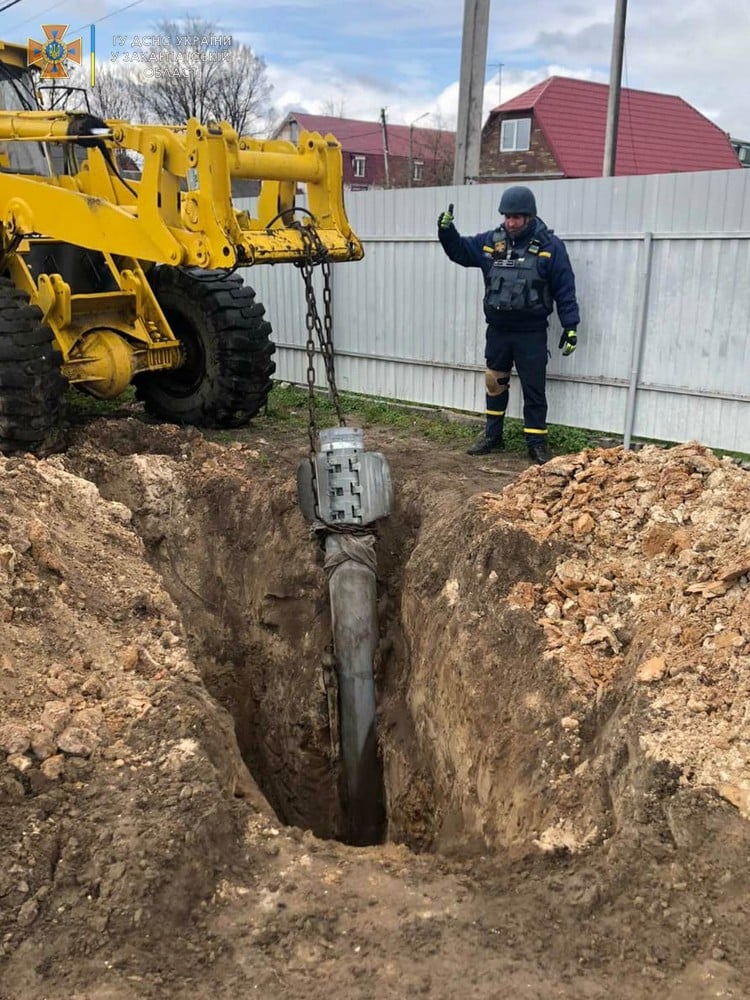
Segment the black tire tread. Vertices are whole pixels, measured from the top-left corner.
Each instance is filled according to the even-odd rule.
[[[42,323],[42,314],[38,307],[30,304],[28,295],[14,285],[10,278],[0,276],[0,452],[7,454],[22,452],[45,454],[55,450],[61,442],[65,394],[67,383],[60,373],[61,356],[55,345],[52,330]]]
[[[275,364],[272,359],[275,348],[270,338],[272,326],[264,319],[265,309],[255,298],[255,292],[238,276],[217,272],[161,266],[151,271],[150,280],[157,299],[168,316],[184,315],[201,337],[215,345],[215,366],[208,370],[193,394],[171,392],[171,372],[151,372],[140,375],[134,380],[137,398],[143,402],[147,412],[162,420],[211,428],[234,428],[246,425],[264,406],[271,388]],[[173,333],[180,339],[180,329],[172,318]]]

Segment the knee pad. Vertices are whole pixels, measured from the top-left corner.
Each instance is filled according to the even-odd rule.
[[[497,395],[502,394],[509,387],[510,379],[510,373],[487,369],[485,373],[485,379],[487,392],[491,395]]]

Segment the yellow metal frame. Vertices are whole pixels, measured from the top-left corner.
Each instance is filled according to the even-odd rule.
[[[88,138],[69,134],[77,115],[62,111],[0,111],[0,143],[29,142],[55,146],[74,145],[74,172],[46,175],[0,172],[0,255],[14,280],[40,308],[63,356],[62,375],[93,395],[111,399],[120,394],[139,372],[180,367],[184,355],[149,285],[144,269],[155,264],[227,269],[264,262],[301,262],[312,245],[325,251],[330,261],[361,260],[363,248],[350,227],[344,208],[341,146],[333,136],[302,132],[297,143],[241,137],[226,123],[206,126],[192,118],[184,127],[137,125],[118,120],[106,122],[108,133]],[[40,243],[67,244],[101,254],[117,290],[86,294],[74,293],[61,274],[33,273],[34,250]],[[234,208],[231,183],[235,178],[261,181],[256,217]],[[112,168],[119,148],[138,154],[143,163],[139,180],[124,179]],[[0,42],[0,62],[25,69],[26,50]],[[308,196],[304,214],[294,209],[301,185]]]
[[[357,260],[363,256],[362,246],[350,227],[343,204],[343,175],[340,143],[331,135],[302,132],[296,146],[288,141],[242,138],[228,125],[204,126],[192,118],[183,129],[110,121],[111,135],[102,139],[102,148],[89,147],[77,173],[43,177],[20,174],[0,174],[1,223],[9,237],[41,233],[47,237],[67,241],[74,232],[76,245],[153,262],[173,265],[221,268],[265,262],[290,262],[303,260],[307,246],[298,224],[310,226],[332,261]],[[67,134],[73,116],[65,112],[0,112],[0,141],[29,141],[61,144],[77,141]],[[118,148],[135,151],[143,157],[141,179],[123,183],[111,170],[102,149],[107,148],[112,156]],[[231,179],[256,179],[262,182],[255,219],[233,207]],[[308,215],[292,219],[297,186],[306,185]]]
[[[15,284],[27,291],[31,299],[42,311],[42,322],[50,326],[63,359],[61,371],[69,382],[79,384],[93,395],[103,398],[113,398],[120,395],[138,372],[176,368],[181,364],[183,350],[173,334],[138,260],[132,259],[116,259],[110,254],[104,252],[103,257],[119,290],[86,294],[72,294],[70,287],[59,274],[40,274],[37,282],[29,268],[26,256],[29,244],[23,242],[7,264]]]

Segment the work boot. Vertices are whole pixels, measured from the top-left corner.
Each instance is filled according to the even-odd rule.
[[[467,449],[467,454],[472,455],[483,455],[488,454],[494,451],[500,451],[504,449],[504,441],[502,436],[498,437],[490,437],[485,431],[471,447]]]
[[[548,450],[546,440],[542,439],[530,441],[527,446],[529,458],[536,464],[542,465],[549,461],[551,456]]]

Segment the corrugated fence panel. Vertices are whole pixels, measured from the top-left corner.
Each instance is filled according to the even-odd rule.
[[[557,346],[561,329],[556,319],[552,321],[549,345],[551,354],[548,372],[549,417],[552,422],[610,431],[613,426],[611,413],[620,424],[624,414],[636,332],[635,321],[640,293],[639,275],[643,266],[643,244],[639,239],[601,240],[570,239],[568,247],[579,293],[582,321],[580,329],[580,349],[568,358],[563,358]],[[597,419],[600,413],[611,415],[603,423]]]
[[[575,272],[582,317],[578,352],[564,360],[557,349],[560,328],[555,315],[550,322],[548,389],[550,421],[613,433],[677,441],[695,438],[711,446],[749,452],[750,444],[750,169],[655,176],[554,181],[533,184],[540,216],[566,243]],[[436,216],[452,202],[458,230],[468,235],[496,226],[502,185],[471,186],[348,193],[346,203],[352,226],[365,245],[365,260],[332,266],[337,384],[341,389],[477,413],[484,410],[482,288],[480,271],[457,267],[444,256],[436,237]],[[246,270],[245,275],[267,307],[277,345],[277,378],[304,383],[307,364],[304,289],[297,267],[279,265]],[[514,375],[509,414],[521,415],[520,391]],[[316,271],[317,296],[322,308],[320,276]]]
[[[641,377],[643,384],[667,384],[691,388],[703,397],[744,393],[750,401],[750,383],[747,346],[750,341],[750,265],[750,240],[704,238],[684,240],[656,240],[654,246],[652,283]]]

